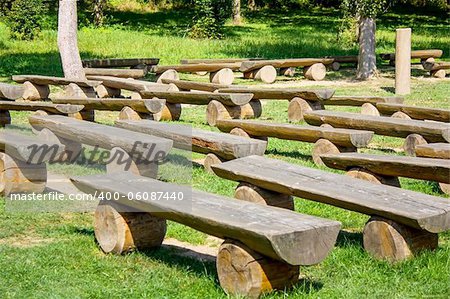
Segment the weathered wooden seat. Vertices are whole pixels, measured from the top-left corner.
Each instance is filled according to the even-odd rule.
[[[221,131],[248,137],[261,137],[265,138],[269,137],[315,143],[312,155],[314,162],[322,166],[321,155],[327,153],[337,153],[351,151],[356,151],[357,148],[367,146],[373,136],[373,132],[367,131],[307,126],[279,123],[274,123],[257,121],[241,120],[221,120],[216,121],[216,125]]]
[[[38,137],[25,135],[14,133],[8,130],[2,130],[0,133],[0,195],[7,196],[13,193],[40,193],[44,191],[47,180],[47,173],[46,162],[58,155],[64,150],[64,146],[58,143],[49,142],[45,143]]]
[[[22,98],[25,90],[22,85],[14,85],[0,82],[0,99],[14,100]]]
[[[145,69],[118,69],[98,68],[84,68],[85,75],[102,76],[109,76],[123,78],[130,78],[137,79],[145,77],[147,74],[147,70]]]
[[[173,84],[177,86],[180,90],[188,90],[186,91],[192,90],[203,91],[212,92],[218,89],[223,88],[227,88],[231,85],[213,83],[199,82],[182,80],[166,79],[161,79],[162,83],[169,84]]]
[[[431,120],[445,122],[450,122],[450,110],[448,109],[434,108],[406,105],[399,103],[383,103],[379,102],[381,103],[376,103],[374,107],[370,111],[372,115],[379,115],[390,116],[400,118],[412,119],[423,120]],[[364,110],[361,112],[364,113]]]
[[[332,205],[371,216],[364,229],[364,246],[366,250],[376,257],[391,260],[401,260],[412,256],[414,252],[423,249],[435,249],[438,244],[438,233],[450,230],[450,200],[385,185],[376,184],[347,176],[304,167],[273,159],[256,156],[250,156],[211,166],[213,170],[220,177],[243,183],[236,189],[236,195],[241,199],[252,198],[248,193],[248,184],[253,187],[254,192],[267,190],[281,194],[285,194]],[[239,188],[247,188],[246,192],[241,192]]]
[[[35,130],[39,131],[46,129],[48,139],[53,140],[57,140],[66,146],[66,151],[59,159],[63,161],[73,161],[77,159],[81,149],[81,144],[84,144],[108,150],[111,150],[107,167],[108,171],[115,171],[121,167],[129,167],[136,173],[147,176],[155,176],[157,169],[157,163],[165,158],[172,147],[172,140],[165,139],[110,126],[98,124],[57,115],[43,116],[34,115],[29,117],[29,121]]]
[[[211,59],[184,59],[180,60],[181,65],[182,64],[200,64],[202,63],[206,64],[225,63],[233,63],[246,61],[257,60],[263,60],[260,58],[213,58]]]
[[[422,64],[426,62],[434,62],[434,58],[439,58],[443,55],[443,51],[438,49],[427,49],[423,50],[415,50],[411,51],[411,59],[420,59],[422,63]],[[389,64],[391,65],[395,65],[395,53],[382,53],[384,54],[380,54],[381,59],[384,60],[389,60]]]
[[[322,89],[312,90],[300,88],[266,88],[234,86],[231,86],[227,88],[222,88],[218,89],[218,92],[223,93],[252,93],[254,99],[282,99],[291,100],[298,97],[306,100],[315,101],[324,101],[329,100],[333,96],[335,91],[331,89]]]
[[[332,70],[337,71],[340,69],[342,63],[343,64],[350,64],[354,66],[356,66],[358,62],[358,56],[356,55],[349,55],[345,56],[326,56],[322,58],[329,59],[333,59],[333,63],[330,65]]]
[[[159,58],[112,58],[108,59],[88,59],[82,60],[83,66],[89,68],[109,68],[126,67],[139,68],[147,66],[157,65],[159,62]]]
[[[237,200],[196,190],[186,186],[180,186],[129,174],[114,174],[72,178],[73,182],[81,191],[92,194],[108,192],[122,196],[116,203],[100,202],[95,215],[95,236],[103,251],[117,254],[135,249],[143,249],[161,246],[166,230],[166,219],[180,223],[214,236],[225,239],[219,250],[217,258],[217,270],[221,286],[231,295],[242,295],[256,298],[263,292],[288,287],[298,280],[299,265],[309,265],[318,263],[323,260],[334,246],[340,226],[339,222],[296,213],[291,211]],[[168,200],[139,200],[139,194],[165,192],[184,195],[182,199]]]
[[[211,165],[224,161],[252,155],[263,155],[267,146],[267,141],[246,138],[238,136],[199,129],[184,125],[176,124],[160,123],[153,121],[146,120],[138,121],[127,121],[121,120],[116,122],[116,126],[121,128],[173,140],[174,142],[174,147],[190,150],[200,153],[207,154],[204,164],[205,168],[209,171]]]
[[[347,128],[361,130],[369,130],[375,132],[375,134],[395,137],[406,138],[404,146],[405,152],[410,155],[414,155],[414,149],[416,145],[423,144],[430,142],[450,142],[450,124],[438,122],[426,122],[418,120],[414,120],[377,116],[359,114],[355,113],[328,111],[313,111],[305,113],[304,118],[309,124],[316,125],[328,124],[334,127],[341,128]]]
[[[450,144],[448,143],[434,143],[430,144],[419,145],[415,148],[415,152],[416,156],[423,157],[433,158],[446,159],[450,159]]]

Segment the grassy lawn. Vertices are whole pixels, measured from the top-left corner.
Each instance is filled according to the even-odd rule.
[[[6,213],[3,199],[0,204],[0,294],[2,298],[124,298],[220,298],[226,296],[220,288],[213,263],[180,256],[175,248],[166,246],[156,250],[135,253],[125,256],[104,255],[95,243],[91,213]],[[107,57],[161,57],[161,64],[176,64],[183,58],[230,57],[315,57],[327,55],[356,54],[357,48],[336,42],[336,33],[340,22],[335,10],[304,12],[299,11],[281,12],[265,11],[247,16],[245,25],[238,27],[227,26],[227,38],[220,41],[193,40],[184,37],[190,15],[185,11],[152,13],[114,12],[110,26],[102,29],[81,28],[79,37],[82,58]],[[387,296],[391,298],[424,297],[447,298],[450,293],[450,233],[440,234],[439,249],[434,252],[423,252],[413,259],[394,265],[371,258],[362,248],[362,230],[368,216],[301,199],[296,199],[296,211],[342,221],[344,229],[339,236],[336,247],[324,261],[316,266],[302,267],[302,280],[293,290],[267,295],[266,298],[343,297],[362,296],[376,298]],[[39,39],[32,42],[9,41],[6,27],[0,22],[0,81],[8,81],[11,74],[31,74],[62,75],[56,44],[56,32],[49,30],[43,31]],[[395,28],[402,26],[413,27],[413,48],[438,48],[444,50],[444,59],[450,59],[448,27],[444,20],[434,16],[423,16],[391,13],[384,16],[378,22],[378,53],[394,51]],[[392,95],[393,69],[380,64],[381,78],[365,83],[352,81],[354,70],[350,69],[329,73],[327,82],[306,82],[301,75],[289,80],[282,78],[275,84],[282,86],[330,87],[336,89],[337,95]],[[449,107],[450,79],[432,79],[422,70],[414,68],[412,86],[413,93],[406,97],[405,103],[433,107]],[[267,156],[315,168],[310,156],[312,144],[270,139]],[[210,192],[231,196],[237,184],[207,173],[200,167],[194,166],[192,176],[193,187]],[[203,245],[208,243],[207,235],[171,222],[167,236],[186,242]],[[402,155],[398,150],[402,145],[402,139],[376,136],[366,152]],[[265,101],[261,120],[287,122],[287,101]],[[205,125],[205,107],[190,107],[183,110],[181,122],[205,129],[218,130]],[[435,183],[408,179],[400,179],[404,188],[443,197]],[[50,171],[66,174],[85,174],[104,170],[52,165]],[[13,125],[26,125],[28,113],[12,113]],[[98,122],[111,124],[117,113],[102,112],[97,115]],[[182,78],[207,81],[205,77],[182,75]],[[326,108],[329,109],[358,111],[354,108]],[[237,78],[237,83],[254,84]],[[193,153],[194,158],[203,157]]]

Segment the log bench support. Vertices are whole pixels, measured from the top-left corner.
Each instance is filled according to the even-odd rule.
[[[336,154],[348,152],[357,152],[357,148],[355,147],[347,147],[339,146],[326,139],[320,139],[314,143],[314,146],[312,152],[312,158],[316,166],[323,166],[325,165],[321,159],[321,155],[328,154]]]
[[[132,157],[126,152],[122,149],[118,147],[114,147],[110,152],[110,157],[109,162],[106,166],[107,173],[110,174],[118,173],[127,172],[137,175],[152,178],[157,178],[159,165],[158,166],[158,162],[151,162],[144,158],[146,157]]]
[[[137,112],[129,107],[124,107],[119,114],[119,120],[138,120],[147,119],[157,121],[175,121],[179,120],[181,115],[182,109],[181,104],[176,104],[166,103],[164,107],[161,112],[157,113],[145,113]]]
[[[75,113],[70,113],[69,112],[68,117],[76,118],[75,119],[88,121],[95,122],[95,110],[90,110],[92,109],[87,110],[85,109]]]
[[[24,100],[35,101],[48,99],[50,94],[50,90],[48,85],[40,85],[32,83],[28,81],[27,81],[23,83],[24,90],[23,97]]]
[[[288,67],[286,68],[280,68],[278,73],[280,76],[293,77],[295,76],[296,72],[296,68],[294,67]]]
[[[312,65],[307,67],[304,67],[303,72],[304,75],[307,79],[315,81],[321,81],[325,78],[326,74],[326,68],[324,64],[322,63],[316,63]]]
[[[405,142],[404,143],[403,148],[405,152],[408,156],[415,156],[415,148],[420,145],[423,145],[428,143],[425,139],[425,138],[418,134],[410,134],[405,138]]]
[[[179,80],[179,75],[177,71],[173,69],[168,69],[162,73],[157,75],[156,80],[157,83],[162,83],[163,78],[164,79]]]
[[[296,122],[303,121],[304,117],[304,113],[315,110],[321,110],[325,109],[323,103],[322,103],[318,101],[311,101],[305,100],[299,97],[295,97],[289,102],[288,111],[288,118],[290,122]]]
[[[121,89],[114,88],[108,87],[102,84],[99,84],[95,89],[96,95],[97,93],[98,98],[117,98],[121,96]]]
[[[354,167],[349,170],[348,170],[346,174],[351,177],[361,179],[375,183],[388,185],[396,187],[401,187],[398,177],[388,176],[377,174],[370,171],[366,169],[358,167]]]
[[[81,151],[82,151],[82,147],[81,143],[58,136],[48,129],[44,128],[38,132],[35,128],[33,130],[39,139],[47,141],[49,143],[56,144],[65,148],[60,154],[55,156],[48,161],[51,163],[72,163],[76,161],[80,155]],[[42,112],[38,111],[33,115],[47,115],[40,113]]]
[[[259,81],[261,81],[268,84],[274,83],[276,79],[277,74],[277,70],[273,66],[269,65],[266,65],[259,69],[258,69],[243,73],[243,77],[246,79],[253,79]]]
[[[233,71],[229,68],[224,68],[216,72],[211,72],[210,75],[210,82],[216,84],[230,85],[232,84],[234,80],[234,76]]]
[[[82,87],[74,83],[71,83],[65,87],[64,92],[64,96],[68,97],[83,98],[95,98],[97,95],[95,90],[94,87]]]
[[[248,201],[260,204],[274,206],[291,210],[294,210],[294,202],[292,196],[264,189],[248,183],[242,182],[237,186],[235,192],[234,197],[241,200]]]
[[[5,110],[1,111],[0,112],[0,127],[5,127],[10,124],[11,124],[11,117],[9,111]]]
[[[240,106],[228,106],[214,100],[209,102],[206,113],[207,115],[207,121],[210,126],[215,126],[217,119],[250,119],[257,118],[261,116],[262,110],[261,102],[258,100],[252,100],[248,103],[244,105]]]

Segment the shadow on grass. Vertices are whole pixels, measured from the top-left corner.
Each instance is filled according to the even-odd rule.
[[[297,159],[299,159],[306,162],[313,162],[313,160],[311,156],[310,155],[306,155],[296,151],[282,151],[275,149],[270,149],[266,150],[266,155],[271,155],[282,156]]]
[[[350,231],[341,230],[339,233],[336,243],[337,248],[338,247],[344,247],[355,246],[362,247],[363,245],[363,237],[362,233],[358,232],[348,232]]]

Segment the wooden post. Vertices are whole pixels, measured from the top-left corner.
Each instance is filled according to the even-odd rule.
[[[410,94],[411,90],[410,88],[411,66],[411,28],[396,29],[396,42],[395,65],[395,92],[399,95],[403,95]]]

